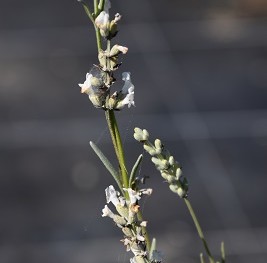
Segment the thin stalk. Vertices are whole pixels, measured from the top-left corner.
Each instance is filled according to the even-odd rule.
[[[129,187],[128,174],[126,168],[124,153],[124,152],[121,140],[120,134],[117,123],[115,115],[113,110],[106,110],[106,117],[112,140],[117,157],[119,162],[121,173],[122,184],[124,188],[128,188]]]
[[[119,163],[120,166],[122,183],[123,187],[128,188],[129,186],[129,180],[127,171],[126,166],[125,157],[120,134],[115,115],[114,110],[108,110],[110,109],[106,110],[106,116],[108,123],[108,127],[109,127],[113,143],[115,150]],[[109,54],[111,46],[111,42],[109,39],[107,42],[107,51]],[[110,69],[110,61],[111,60],[107,59],[107,65],[106,65],[108,72]]]
[[[94,14],[97,15],[98,13],[98,1],[96,0],[94,0]]]
[[[190,202],[187,198],[184,198],[185,203],[189,211],[194,223],[197,230],[199,236],[203,243],[203,245],[207,254],[209,258],[210,263],[215,263],[215,261],[212,255],[211,254],[210,250],[204,236],[204,234],[202,230],[198,220]]]
[[[95,34],[96,34],[96,38],[98,53],[101,51],[102,47],[102,42],[99,28],[97,28],[97,27],[94,22]]]
[[[100,31],[97,27],[95,23],[96,12],[95,14],[91,14],[93,13],[91,12],[89,6],[82,0],[77,0],[81,3],[82,3],[84,9],[87,15],[93,24],[94,26],[96,37],[96,38],[98,53],[101,49],[102,43],[101,38]],[[98,6],[94,6],[94,11],[95,9]]]
[[[112,110],[106,110],[105,113],[106,119],[110,133],[112,141],[115,151],[118,161],[119,159],[119,155],[118,151],[116,138],[114,124],[112,117],[113,117],[111,113]]]
[[[104,8],[105,0],[100,0],[99,3],[99,12],[101,12]]]
[[[151,244],[150,239],[145,227],[142,227],[142,234],[144,235],[146,242],[146,246],[147,246],[146,250],[149,251],[150,251],[151,247]],[[138,210],[137,217],[139,221],[143,221],[143,218],[142,213],[143,212],[139,211]]]
[[[122,145],[121,139],[117,123],[115,115],[113,110],[106,110],[105,112],[107,121],[111,136],[114,147],[120,167],[121,171],[121,176],[122,184],[124,188],[128,188],[129,186],[129,181],[128,174],[126,168],[124,155],[124,151]],[[150,251],[150,240],[147,232],[145,228],[146,227],[142,227],[142,231],[144,236],[146,240],[147,250]],[[137,214],[138,220],[143,221],[142,214],[140,210]],[[125,197],[125,198],[129,198],[126,192]]]
[[[114,111],[112,113],[114,116],[114,124],[115,132],[117,143],[118,150],[120,157],[120,161],[122,177],[123,186],[126,188],[130,187],[129,186],[129,182],[128,173],[126,167],[125,157],[120,134],[117,123],[115,116]]]

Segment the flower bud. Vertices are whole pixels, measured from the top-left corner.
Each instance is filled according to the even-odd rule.
[[[156,155],[157,154],[156,151],[153,146],[152,146],[145,144],[143,145],[145,146],[143,146],[146,151],[152,156]]]
[[[117,206],[116,204],[116,209],[117,211],[122,217],[127,218],[128,218],[129,212],[128,213],[128,208],[125,206],[120,205],[122,204],[118,204]]]
[[[179,197],[184,198],[186,195],[186,191],[183,191],[185,190],[181,187],[179,187],[177,191],[177,195],[178,193]]]
[[[121,16],[118,12],[115,16],[115,18],[110,22],[109,29],[109,34],[108,38],[110,39],[116,36],[117,32],[118,34],[117,25],[118,22],[121,18]]]
[[[182,172],[181,168],[177,168],[176,171],[176,178],[179,179],[181,177],[182,173]]]
[[[123,226],[122,231],[125,235],[127,237],[133,237],[133,233],[131,229],[128,227],[124,227]]]
[[[95,20],[96,27],[97,26],[100,30],[100,32],[101,36],[106,37],[109,35],[109,24],[110,24],[109,20],[109,16],[108,12],[104,11],[100,12],[100,13]]]
[[[170,184],[169,187],[171,191],[178,194],[177,192],[178,190],[178,186],[173,184]]]
[[[175,177],[172,175],[168,174],[166,179],[168,183],[173,184],[175,181]]]
[[[127,223],[127,221],[125,220],[126,219],[118,215],[114,215],[113,220],[118,226],[125,226]]]
[[[169,162],[171,166],[174,165],[175,161],[174,157],[172,156],[169,157]]]
[[[145,257],[139,256],[135,256],[134,258],[130,259],[130,263],[146,263],[147,261],[143,258]]]
[[[167,179],[169,175],[169,174],[165,172],[161,172],[161,175],[166,181]]]
[[[157,139],[156,139],[154,143],[157,150],[158,149],[162,149],[163,145],[162,146],[161,140]]]
[[[164,170],[168,169],[169,165],[169,162],[168,161],[164,159],[162,160],[155,157],[152,157],[151,159],[154,164],[155,164],[157,169],[160,170]]]
[[[134,137],[137,141],[142,142],[143,142],[147,141],[149,137],[149,132],[148,134],[147,130],[143,129],[143,130],[137,127],[134,130]]]

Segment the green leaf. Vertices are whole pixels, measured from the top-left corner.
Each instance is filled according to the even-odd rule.
[[[91,141],[90,140],[90,145],[97,155],[107,169],[113,177],[114,178],[122,193],[123,193],[123,191],[119,176],[118,172],[117,172],[113,166],[100,149]]]
[[[143,156],[144,155],[140,154],[135,163],[130,174],[129,181],[129,187],[131,187],[131,183],[132,184],[136,173],[138,168],[139,168],[140,165],[142,161],[143,157]]]

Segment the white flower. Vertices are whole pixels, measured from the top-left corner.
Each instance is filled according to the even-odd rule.
[[[120,204],[119,197],[118,199],[117,193],[113,186],[111,185],[105,189],[107,203],[112,202],[115,207],[119,204]]]
[[[89,95],[91,87],[92,87],[92,83],[91,82],[93,75],[88,73],[86,75],[86,79],[83,84],[78,84],[81,88],[81,93],[85,93]]]
[[[124,190],[128,192],[130,200],[130,204],[136,204],[137,201],[141,199],[141,197],[139,193],[140,192],[137,192],[130,188],[124,188]]]
[[[147,130],[145,129],[143,129],[143,130],[137,127],[135,128],[134,129],[134,137],[137,141],[142,142],[147,141],[149,137],[149,134]]]
[[[144,242],[145,241],[145,237],[139,234],[137,234],[136,239],[139,241]]]
[[[117,48],[121,53],[126,54],[128,52],[128,48],[123,46],[117,45]]]
[[[127,91],[129,92],[123,100],[122,102],[123,106],[126,105],[128,105],[128,109],[129,107],[130,109],[131,105],[135,106],[134,99],[134,87],[132,87]]]
[[[105,205],[105,206],[102,210],[102,217],[106,217],[107,216],[111,218],[114,218],[114,213],[109,209],[107,205]]]
[[[153,190],[150,188],[146,188],[148,189],[141,189],[140,191],[142,195],[146,194],[147,195],[151,195]]]
[[[95,20],[95,23],[96,25],[100,30],[101,35],[105,37],[108,35],[109,31],[109,10],[111,6],[110,2],[111,1],[107,0],[105,2],[104,10],[101,12],[100,13]]]
[[[115,14],[114,23],[116,23],[120,20],[122,16],[118,13]]]
[[[123,72],[122,75],[122,80],[127,81],[131,81],[130,74],[130,72]]]
[[[113,46],[111,50],[109,55],[112,57],[112,56],[116,56],[121,53],[124,54],[126,54],[128,52],[128,48],[123,46],[121,46],[117,44]]]
[[[140,226],[145,227],[147,227],[147,221],[142,221],[140,224]]]
[[[131,83],[130,72],[125,72],[123,73],[122,74],[122,80],[126,81],[125,82],[121,92],[124,96],[124,98],[120,101],[119,102],[116,107],[117,109],[121,109],[126,105],[128,105],[128,109],[129,107],[130,109],[131,105],[135,106],[134,97],[134,86],[132,82]]]
[[[109,32],[108,33],[109,29],[109,13],[105,12],[107,11],[102,11],[97,17],[95,20],[96,27],[97,26],[100,30],[100,32],[103,37],[106,37],[107,36]]]

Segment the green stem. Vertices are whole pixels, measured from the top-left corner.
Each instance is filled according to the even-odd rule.
[[[111,114],[112,110],[106,110],[105,113],[106,119],[110,133],[112,141],[115,151],[117,158],[118,159],[119,159],[119,155],[118,151],[116,138],[114,124],[113,116],[112,112]]]
[[[96,0],[94,0],[94,14],[97,15],[98,13],[98,1]]]
[[[111,136],[114,147],[120,167],[122,184],[124,188],[128,188],[129,186],[129,180],[127,171],[125,163],[124,152],[121,140],[120,134],[117,123],[115,115],[113,110],[106,110],[105,112],[107,121]],[[144,236],[145,236],[147,248],[147,251],[150,251],[150,240],[147,232],[145,227],[142,227],[142,231]],[[143,221],[142,214],[140,210],[137,214],[138,220]],[[130,198],[126,195],[125,196],[126,198]]]
[[[99,1],[99,5],[100,9],[99,7],[99,14],[102,10],[103,12],[105,1],[106,0],[101,0]],[[97,15],[98,15],[98,14],[97,13]]]
[[[122,184],[124,188],[128,188],[129,187],[128,174],[127,172],[125,160],[123,147],[122,144],[120,134],[117,123],[115,115],[113,110],[109,110],[109,109],[105,111],[109,129],[116,154],[119,162],[121,175]]]
[[[100,31],[95,24],[94,22],[95,34],[96,34],[96,38],[98,53],[101,51],[102,47],[102,42],[101,38]]]
[[[204,234],[202,230],[198,220],[190,202],[187,198],[184,198],[184,200],[192,218],[196,228],[199,236],[203,243],[203,245],[209,258],[210,263],[215,263],[215,261],[212,255],[211,254],[210,250],[204,236]]]

